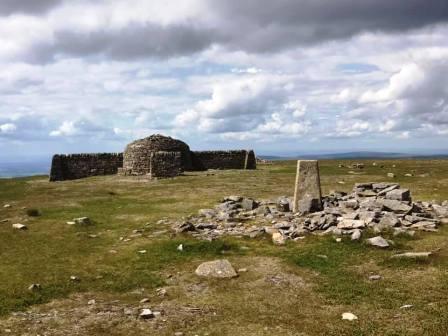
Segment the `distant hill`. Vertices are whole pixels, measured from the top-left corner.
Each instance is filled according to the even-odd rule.
[[[362,151],[356,152],[333,153],[311,154],[300,154],[289,156],[278,156],[260,155],[259,157],[263,159],[270,160],[282,160],[305,159],[388,159],[411,158],[448,158],[448,154],[414,154],[404,153],[384,152]]]

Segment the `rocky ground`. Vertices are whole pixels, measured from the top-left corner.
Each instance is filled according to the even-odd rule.
[[[315,202],[309,201],[301,204],[298,214],[291,212],[292,206],[292,198],[282,197],[275,201],[260,201],[240,196],[230,196],[226,198],[212,209],[201,209],[197,216],[191,216],[185,220],[173,224],[174,231],[178,233],[187,232],[193,236],[202,239],[212,240],[224,235],[237,236],[258,237],[266,233],[271,235],[274,243],[282,245],[288,240],[303,240],[308,234],[343,236],[348,236],[353,240],[361,240],[363,230],[370,229],[379,234],[384,231],[393,231],[394,235],[406,235],[413,236],[416,231],[437,232],[437,227],[442,223],[448,222],[448,201],[440,202],[412,202],[410,190],[402,188],[398,183],[384,182],[380,183],[356,183],[351,194],[333,191],[327,196],[323,197],[321,206],[316,209]],[[380,236],[369,238],[366,243],[380,247],[388,247],[390,243]]]

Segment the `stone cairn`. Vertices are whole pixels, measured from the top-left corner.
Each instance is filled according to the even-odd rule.
[[[275,244],[284,244],[286,240],[299,240],[310,234],[344,236],[350,236],[352,240],[359,240],[364,230],[369,229],[376,233],[380,233],[384,231],[392,231],[394,235],[403,234],[412,236],[417,231],[424,231],[435,232],[440,224],[448,221],[448,201],[438,204],[434,202],[412,202],[410,190],[401,188],[399,184],[386,182],[376,183],[356,183],[352,192],[348,193],[334,191],[328,195],[320,198],[320,207],[316,206],[316,201],[301,202],[297,197],[308,193],[296,194],[296,200],[286,197],[281,197],[275,201],[258,201],[251,198],[239,196],[232,196],[226,197],[212,209],[201,209],[198,214],[172,224],[176,233],[188,232],[197,238],[211,240],[224,235],[237,236],[247,236],[253,238],[267,234],[271,235]],[[302,163],[298,162],[299,170],[305,166],[309,168],[307,176],[311,176],[310,189],[316,191],[318,177],[316,180],[317,164],[308,162]],[[300,205],[295,212],[291,211],[294,203]],[[303,176],[297,178],[298,183],[302,183]],[[314,195],[305,199],[314,199]]]

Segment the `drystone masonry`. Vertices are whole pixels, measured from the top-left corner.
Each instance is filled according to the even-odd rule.
[[[152,178],[177,176],[184,171],[201,171],[211,169],[256,169],[256,158],[253,150],[209,151],[192,152],[187,144],[179,140],[157,134],[130,143],[125,149],[124,153],[116,154],[88,154],[54,155],[50,176],[50,181],[69,180],[98,175],[106,175],[113,174],[139,176],[148,176]]]
[[[164,152],[161,151],[157,152],[152,152],[150,158],[150,178],[165,178],[174,177],[180,175],[184,170],[181,152]]]
[[[152,135],[152,136],[132,142],[126,148],[124,152],[123,169],[120,169],[119,173],[123,175],[149,175],[151,168],[151,155],[156,152],[172,152],[179,153],[181,157],[182,170],[191,170],[191,158],[189,146],[182,141],[160,135]],[[165,155],[166,158],[170,157]]]
[[[250,151],[244,150],[230,150],[228,151],[196,151],[192,152],[192,156],[193,168],[198,171],[212,169],[256,169],[256,160],[254,152],[251,149]]]
[[[118,168],[123,166],[123,153],[100,153],[98,154],[82,154],[60,155],[54,155],[52,161],[50,176],[50,181],[58,181],[78,179],[92,176],[117,174]]]

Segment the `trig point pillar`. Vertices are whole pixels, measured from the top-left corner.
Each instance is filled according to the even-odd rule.
[[[294,197],[293,212],[309,213],[310,212],[319,211],[322,209],[321,192],[320,179],[318,161],[316,160],[299,160],[297,163],[297,172],[296,177]]]

